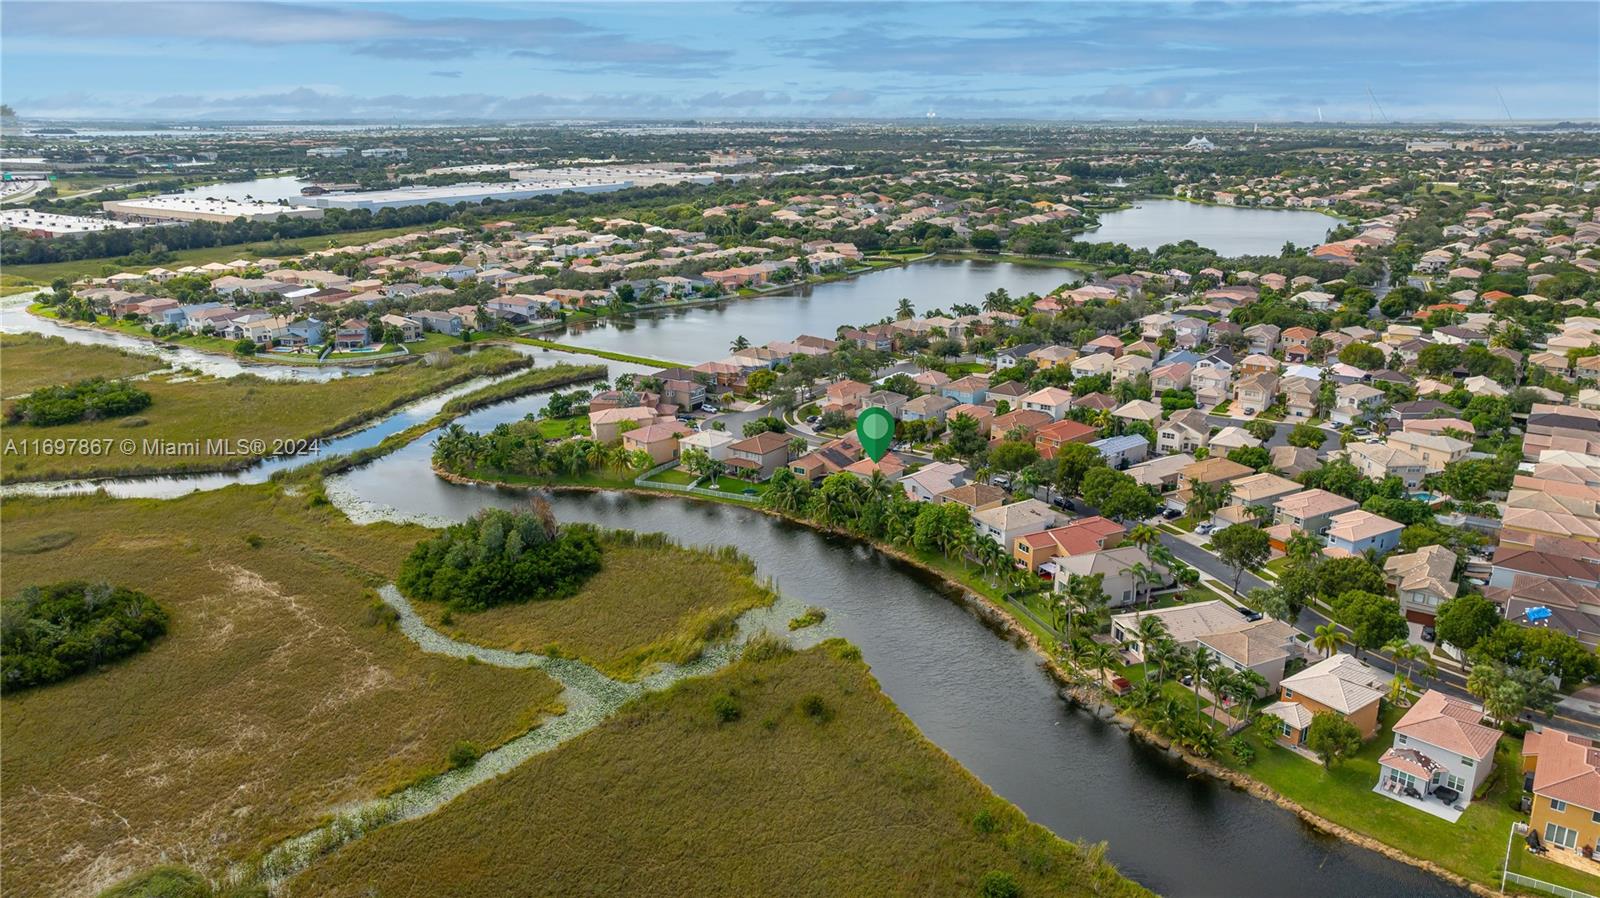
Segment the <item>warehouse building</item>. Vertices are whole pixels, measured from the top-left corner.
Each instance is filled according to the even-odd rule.
[[[481,203],[488,200],[515,200],[565,192],[600,193],[620,190],[634,185],[630,180],[550,180],[507,182],[494,184],[466,183],[443,186],[417,186],[364,192],[336,193],[307,197],[306,201],[324,209],[330,208],[378,210],[432,204]]]
[[[274,221],[280,216],[315,219],[323,217],[323,209],[308,206],[286,205],[258,200],[240,200],[182,194],[172,194],[139,199],[116,200],[103,202],[102,207],[107,213],[121,219],[148,222],[196,221],[229,222],[242,218],[248,221]]]
[[[139,223],[118,221],[106,218],[62,215],[38,211],[26,208],[0,210],[0,230],[19,232],[27,236],[47,238],[63,236],[81,236],[88,233],[115,230],[137,229],[145,226]]]

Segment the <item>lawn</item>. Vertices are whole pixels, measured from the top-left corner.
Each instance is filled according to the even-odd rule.
[[[262,485],[240,486],[168,500],[115,500],[101,496],[7,499],[0,505],[6,594],[70,577],[106,581],[144,591],[164,606],[171,618],[169,630],[151,649],[90,675],[0,699],[0,812],[8,823],[0,852],[9,894],[27,897],[93,893],[135,869],[177,858],[208,870],[241,858],[268,842],[302,831],[337,804],[378,795],[444,768],[448,751],[459,739],[490,747],[524,732],[554,706],[558,686],[536,670],[509,670],[426,654],[372,611],[376,587],[392,578],[402,558],[428,530],[382,523],[360,528],[309,495],[292,496]]]
[[[135,416],[46,427],[16,424],[2,429],[5,437],[20,441],[39,439],[106,439],[111,444],[99,453],[42,454],[9,453],[4,460],[3,479],[10,481],[177,471],[213,470],[239,465],[273,451],[275,441],[297,441],[335,434],[452,385],[494,373],[505,373],[531,364],[531,360],[505,347],[489,347],[469,355],[446,354],[359,377],[346,377],[318,383],[265,380],[251,376],[188,379],[163,374],[140,383],[153,399],[149,407]],[[58,363],[70,370],[80,369],[99,356],[73,344],[57,350]],[[0,359],[0,379],[10,379],[10,353]],[[167,446],[168,441],[195,447],[193,452],[180,453]],[[240,451],[237,440],[261,440]],[[208,439],[226,444],[207,446]]]
[[[707,646],[732,635],[732,622],[746,610],[771,604],[775,594],[752,581],[753,563],[736,555],[682,547],[650,535],[634,538],[629,534],[616,534],[605,539],[601,572],[571,598],[508,604],[477,613],[454,611],[446,625],[443,607],[419,602],[418,611],[438,628],[468,642],[492,647],[576,657],[617,678],[635,679],[658,662],[683,663],[696,659]]]
[[[93,377],[119,379],[163,368],[164,364],[159,359],[127,352],[112,347],[69,344],[60,337],[9,333],[0,335],[0,375],[0,388],[6,397],[20,396],[41,387],[73,382]]]
[[[1066,895],[1132,896],[1149,894],[1101,861],[1099,851],[1069,845],[1027,819],[923,737],[883,694],[853,648],[835,640],[808,651],[740,663],[715,676],[692,680],[634,703],[596,729],[473,790],[427,818],[378,830],[314,865],[288,884],[288,896],[451,895],[460,898],[555,895],[878,895],[975,896],[981,879],[992,870],[1010,874],[1025,896]]]
[[[652,483],[661,483],[688,486],[697,482],[700,478],[696,475],[678,468],[672,468],[660,472],[643,482],[647,484]]]
[[[1390,729],[1402,712],[1385,703],[1382,729],[1356,756],[1329,770],[1252,735],[1257,744],[1257,761],[1242,770],[1324,818],[1371,836],[1418,857],[1430,859],[1465,877],[1498,888],[1508,832],[1512,823],[1526,818],[1510,806],[1511,795],[1520,793],[1520,742],[1503,737],[1497,756],[1497,769],[1485,796],[1473,802],[1454,825],[1371,791],[1379,776],[1378,758],[1393,744]],[[1600,892],[1600,880],[1548,862],[1528,857],[1523,873],[1590,892]]]
[[[103,277],[124,271],[144,271],[154,267],[173,269],[186,266],[245,259],[274,258],[281,261],[291,257],[285,250],[290,245],[297,247],[301,253],[317,250],[361,244],[388,237],[428,230],[429,225],[414,226],[349,232],[288,240],[282,244],[264,243],[235,244],[174,252],[171,259],[158,263],[125,264],[114,258],[87,259],[64,262],[7,266],[7,274],[21,281],[39,285],[50,285],[57,277],[73,281],[84,278]]]
[[[577,345],[571,345],[543,339],[524,336],[511,337],[514,341],[543,348],[591,355],[609,360],[632,363],[654,368],[664,368],[677,367],[680,363],[619,353]]]

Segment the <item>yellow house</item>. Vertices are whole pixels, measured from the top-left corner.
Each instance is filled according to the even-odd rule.
[[[1592,740],[1546,727],[1542,732],[1530,732],[1524,739],[1523,770],[1534,774],[1532,790],[1534,798],[1530,814],[1530,826],[1549,847],[1592,855],[1600,841],[1600,747]]]

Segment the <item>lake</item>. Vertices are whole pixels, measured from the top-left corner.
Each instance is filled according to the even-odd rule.
[[[958,303],[982,304],[985,294],[1002,287],[1015,296],[1031,293],[1045,294],[1064,284],[1081,282],[1084,275],[1069,269],[983,261],[930,260],[841,280],[703,306],[656,313],[627,320],[587,322],[570,327],[559,339],[563,342],[633,355],[695,364],[728,356],[730,344],[741,335],[755,346],[774,340],[790,340],[802,334],[832,338],[840,324],[862,325],[893,316],[900,298],[910,299],[919,315]]]
[[[1079,240],[1096,243],[1122,243],[1134,248],[1154,250],[1161,246],[1189,239],[1226,257],[1249,255],[1277,256],[1286,241],[1304,247],[1319,244],[1342,220],[1316,212],[1205,205],[1176,200],[1139,200],[1133,208],[1100,215],[1100,227],[1081,236]]]
[[[261,177],[253,180],[206,185],[187,190],[182,193],[202,197],[220,198],[241,201],[251,199],[272,202],[280,200],[298,201],[302,199],[301,188],[310,183],[294,176]]]

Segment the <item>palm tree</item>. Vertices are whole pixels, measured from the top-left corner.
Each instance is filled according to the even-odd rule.
[[[1137,684],[1129,695],[1129,703],[1136,708],[1143,708],[1154,704],[1161,697],[1161,688],[1158,682],[1148,679],[1144,679]]]
[[[901,298],[898,303],[896,309],[896,318],[902,320],[914,317],[915,313],[914,307],[909,298]]]
[[[1159,531],[1147,524],[1141,523],[1134,526],[1127,536],[1127,542],[1144,549],[1148,552],[1159,542]]]
[[[1330,657],[1350,642],[1350,637],[1335,624],[1331,622],[1315,627],[1312,643],[1313,648],[1323,653],[1325,658]]]
[[[1234,672],[1229,683],[1225,688],[1229,693],[1230,697],[1244,706],[1244,715],[1239,719],[1248,721],[1252,717],[1254,704],[1258,697],[1269,686],[1268,682],[1262,675],[1251,669],[1245,669]]]
[[[1135,587],[1135,604],[1148,600],[1150,596],[1149,586],[1153,583],[1160,583],[1160,575],[1152,568],[1142,562],[1135,562],[1127,569]]]
[[[1097,669],[1097,679],[1103,691],[1109,688],[1109,677],[1118,659],[1118,651],[1116,647],[1105,643],[1096,642],[1092,644],[1089,650],[1090,659]]]
[[[1144,654],[1147,660],[1156,664],[1160,681],[1165,681],[1168,676],[1168,669],[1182,661],[1182,653],[1180,647],[1171,639],[1164,636],[1154,642],[1145,644]]]
[[[1142,648],[1141,653],[1148,657],[1150,647],[1159,643],[1167,638],[1168,629],[1165,623],[1159,616],[1141,614],[1136,619],[1136,636]]]
[[[1198,720],[1201,716],[1201,701],[1200,688],[1207,676],[1216,665],[1215,657],[1210,650],[1203,645],[1199,645],[1187,657],[1187,672],[1192,678],[1192,684],[1195,700],[1195,715]]]
[[[1234,677],[1233,671],[1224,665],[1217,663],[1206,672],[1205,682],[1212,695],[1214,703],[1220,712],[1225,698],[1233,697],[1231,690]],[[1214,716],[1212,721],[1221,722]]]
[[[746,337],[739,335],[730,343],[730,352],[738,352],[750,347],[750,343]]]

